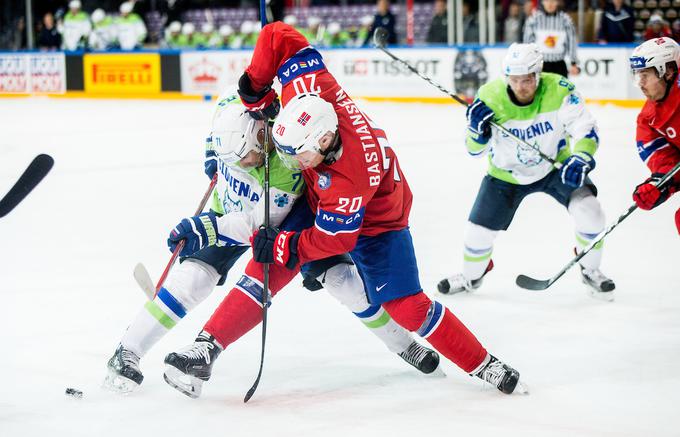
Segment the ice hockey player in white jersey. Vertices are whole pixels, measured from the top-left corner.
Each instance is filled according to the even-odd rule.
[[[64,15],[62,28],[63,30],[63,46],[64,50],[72,51],[85,48],[88,37],[91,31],[91,25],[89,15],[81,10],[81,4],[80,0],[71,0],[68,5],[70,10]]]
[[[597,190],[587,174],[595,168],[594,154],[599,144],[596,121],[586,108],[584,100],[567,79],[552,73],[542,73],[543,57],[535,44],[512,44],[503,60],[503,77],[483,85],[467,111],[468,129],[466,143],[469,154],[479,156],[488,153],[489,164],[488,171],[482,182],[470,214],[464,239],[463,272],[442,280],[438,285],[438,290],[445,294],[473,291],[481,286],[483,277],[494,267],[492,257],[493,243],[499,231],[507,230],[519,205],[528,194],[539,192],[547,194],[566,207],[574,222],[577,247],[584,248],[604,229],[605,218],[596,194]],[[580,261],[582,279],[594,297],[609,301],[613,299],[614,282],[599,271],[603,248],[600,243]],[[518,137],[536,146],[546,155],[563,164],[560,170],[542,158],[534,149],[525,146],[490,125],[491,120],[502,125]]]
[[[211,134],[206,143],[205,173],[212,177],[217,171],[218,179],[210,212],[182,220],[171,233],[168,243],[171,247],[181,240],[186,240],[185,248],[180,254],[182,262],[174,267],[155,299],[147,302],[127,329],[108,365],[108,373],[104,385],[114,391],[126,393],[136,389],[144,378],[138,364],[140,359],[189,312],[208,297],[215,287],[224,283],[227,274],[238,258],[249,249],[250,238],[264,220],[263,162],[264,123],[249,116],[235,91],[219,99],[213,120]],[[394,352],[424,373],[431,373],[438,367],[439,357],[436,352],[415,342],[409,333],[394,322],[382,308],[369,305],[364,292],[364,286],[350,257],[346,254],[310,263],[303,269],[304,285],[313,291],[323,287],[349,309]],[[273,149],[270,155],[270,223],[285,228],[284,218],[293,218],[297,200],[304,192],[304,182],[299,171],[292,171],[284,166]],[[244,294],[254,282],[247,270],[236,285]],[[197,251],[201,237],[206,241],[212,239],[212,245]]]

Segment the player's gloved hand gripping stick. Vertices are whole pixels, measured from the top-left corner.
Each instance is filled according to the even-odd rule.
[[[385,46],[387,38],[387,31],[383,28],[377,28],[374,33],[373,40],[375,46],[394,60],[402,64],[413,73],[452,98],[459,103],[465,106],[469,106],[468,102],[462,98],[448,90],[428,77],[422,74],[407,62],[398,57],[389,51]],[[549,162],[556,168],[560,169],[563,165],[552,158],[542,152],[536,145],[528,143],[515,135],[503,126],[491,120],[491,125],[522,145],[530,148],[536,151],[540,157]]]
[[[142,263],[138,263],[134,269],[133,275],[137,283],[147,296],[149,300],[153,300],[162,286],[176,260],[186,243],[186,240],[182,240],[177,245],[172,254],[170,259],[157,283],[155,287],[148,271]],[[215,172],[209,186],[194,214],[195,217],[202,212],[216,185],[218,174]]]

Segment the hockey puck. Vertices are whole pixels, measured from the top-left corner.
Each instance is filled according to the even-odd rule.
[[[81,399],[83,396],[83,392],[79,390],[72,388],[66,388],[65,393],[67,395],[77,399]]]

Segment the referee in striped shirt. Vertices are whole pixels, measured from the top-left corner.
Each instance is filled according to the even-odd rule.
[[[568,74],[577,75],[581,71],[578,66],[576,33],[572,20],[566,13],[558,10],[558,0],[542,0],[544,12],[539,10],[526,20],[524,31],[524,43],[536,43],[543,55],[544,59],[543,71],[560,74],[566,78]],[[568,71],[565,57],[569,58],[571,66]]]

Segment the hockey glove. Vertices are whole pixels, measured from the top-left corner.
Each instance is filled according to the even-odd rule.
[[[646,210],[650,210],[658,206],[667,200],[676,190],[671,185],[667,183],[661,188],[657,187],[658,181],[665,175],[662,173],[654,173],[646,181],[637,186],[633,194],[633,199],[639,208]]]
[[[212,179],[217,170],[217,156],[215,150],[206,150],[205,154],[204,169],[207,176]]]
[[[180,252],[179,256],[188,256],[208,246],[217,244],[218,238],[216,215],[213,211],[196,216],[183,219],[170,233],[167,242],[169,248],[172,253],[175,249],[181,240],[186,240],[185,245]]]
[[[563,163],[560,173],[562,183],[574,188],[579,188],[583,186],[587,174],[594,169],[596,164],[594,159],[588,152],[579,152],[568,157]]]
[[[487,142],[491,135],[491,128],[490,123],[493,119],[494,113],[484,102],[479,99],[475,99],[467,108],[466,115],[468,125],[468,129],[474,137],[473,139],[478,142],[485,143]]]
[[[272,264],[273,263],[283,266],[289,269],[294,269],[297,265],[299,261],[297,247],[299,237],[299,233],[286,231],[280,231],[276,228],[271,226],[267,227],[261,226],[252,238],[253,258],[256,262]]]
[[[239,80],[238,93],[243,103],[251,117],[257,120],[275,119],[280,109],[280,105],[276,91],[269,85],[260,91],[255,91],[252,87],[251,81],[247,73],[244,73]]]

